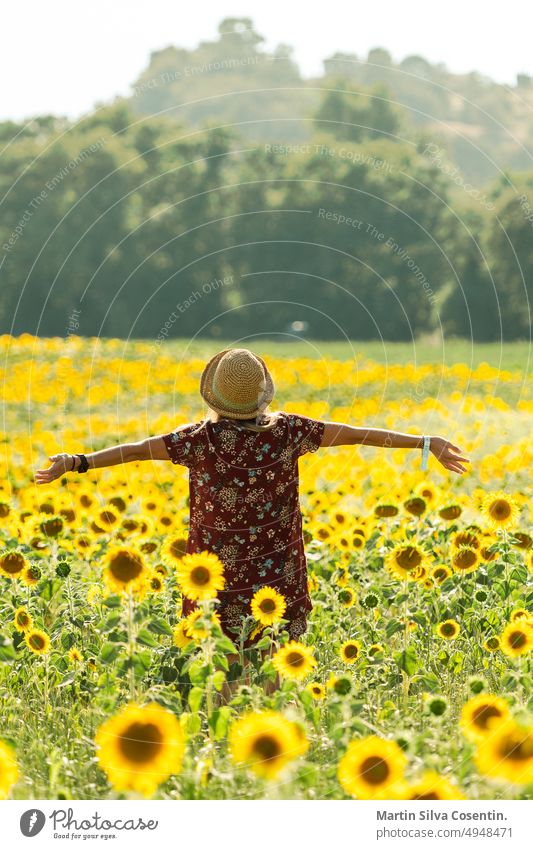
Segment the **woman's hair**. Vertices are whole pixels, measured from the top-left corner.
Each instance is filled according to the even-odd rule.
[[[257,416],[250,419],[238,419],[228,416],[222,416],[208,406],[208,412],[206,417],[206,421],[216,422],[227,419],[236,424],[242,425],[244,428],[255,431],[262,431],[271,429],[279,420],[281,413],[280,411],[270,412],[266,410]]]

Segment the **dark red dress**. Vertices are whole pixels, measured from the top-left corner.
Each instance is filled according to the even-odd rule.
[[[306,631],[308,613],[312,606],[309,594],[298,487],[298,458],[307,452],[316,451],[321,444],[325,422],[294,414],[282,413],[272,429],[258,432],[247,429],[236,420],[202,421],[163,436],[171,461],[189,467],[190,519],[187,552],[194,553],[206,550],[216,553],[224,564],[225,588],[219,594],[220,604],[217,609],[223,629],[234,642],[237,638],[235,632],[227,629],[241,627],[243,617],[251,613],[250,602],[255,592],[263,586],[272,586],[285,597],[287,607],[284,616],[291,623],[286,626],[292,638],[297,638]],[[195,607],[194,602],[184,599],[183,614],[188,615]]]

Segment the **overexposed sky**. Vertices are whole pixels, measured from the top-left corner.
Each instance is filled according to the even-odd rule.
[[[533,27],[533,5],[530,0],[506,0],[505,4],[474,0],[448,0],[443,4],[419,0],[376,0],[366,3],[349,0],[315,4],[285,0],[153,0],[84,0],[24,0],[23,4],[10,3],[2,15],[2,43],[0,51],[0,76],[3,86],[0,101],[0,119],[20,120],[38,114],[52,113],[76,117],[92,109],[95,103],[110,101],[116,94],[129,95],[130,87],[148,63],[150,51],[173,45],[192,48],[200,41],[216,39],[217,26],[224,17],[250,17],[270,49],[282,42],[294,46],[294,56],[305,77],[322,73],[322,60],[338,50],[364,58],[371,48],[379,46],[388,49],[396,61],[416,52],[432,62],[443,62],[454,72],[477,70],[499,82],[513,84],[519,71],[533,75],[533,51],[530,44]]]

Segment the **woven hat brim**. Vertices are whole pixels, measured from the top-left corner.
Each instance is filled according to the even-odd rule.
[[[253,354],[262,365],[265,378],[265,387],[261,406],[239,411],[229,408],[221,407],[213,392],[213,382],[215,371],[219,361],[225,354],[234,349],[226,349],[214,355],[207,363],[201,376],[200,385],[200,394],[209,407],[218,413],[232,418],[241,419],[247,419],[257,416],[267,406],[271,403],[275,393],[275,389],[272,377],[263,359],[259,355]]]

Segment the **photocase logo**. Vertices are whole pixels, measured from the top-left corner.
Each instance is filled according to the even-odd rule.
[[[46,821],[45,813],[38,809],[30,809],[22,814],[20,821],[20,828],[23,835],[27,837],[32,837],[40,833],[44,826]]]

